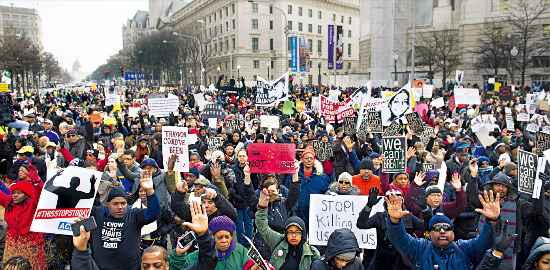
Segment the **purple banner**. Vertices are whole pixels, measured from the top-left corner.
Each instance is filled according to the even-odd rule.
[[[332,70],[333,68],[334,62],[333,56],[334,58],[334,25],[328,25],[328,70]]]
[[[336,56],[336,68],[337,70],[341,70],[343,66],[343,27],[341,26],[337,26],[337,37]]]

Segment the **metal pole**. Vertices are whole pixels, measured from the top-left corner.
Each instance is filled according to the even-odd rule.
[[[413,13],[412,20],[412,40],[411,63],[411,75],[410,82],[412,83],[414,79],[415,73],[415,26],[416,22],[415,24],[416,15],[415,17],[416,5],[416,0],[412,0],[412,15]],[[446,84],[444,81],[443,83],[446,85]]]
[[[285,21],[284,31],[286,39],[284,43],[286,44],[285,47],[286,48],[285,53],[285,62],[286,70],[287,74],[289,72],[288,55],[288,33],[289,35],[288,26],[288,21],[285,12],[281,9],[270,4],[264,2],[260,2],[250,1],[253,2],[264,5],[269,6],[279,11],[283,14]]]
[[[394,77],[395,79],[393,80],[397,81],[397,60],[394,60],[394,73],[395,73]]]
[[[322,62],[318,61],[318,84],[320,87],[321,83],[321,63]]]

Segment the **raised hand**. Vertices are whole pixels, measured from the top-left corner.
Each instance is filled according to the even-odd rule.
[[[147,195],[152,195],[154,192],[154,187],[152,177],[152,172],[147,170],[144,170],[140,178],[140,184],[142,188],[146,190]]]
[[[354,141],[353,143],[349,137],[345,137],[343,140],[343,141],[347,148],[349,152],[353,151],[353,148],[355,144],[355,143]]]
[[[406,156],[407,160],[411,158],[416,153],[416,149],[413,147],[409,147],[407,151]]]
[[[260,206],[262,208],[267,208],[267,205],[268,207],[270,196],[269,198],[269,193],[265,187],[260,193],[260,197],[258,202],[258,206]]]
[[[451,185],[455,190],[455,191],[459,191],[461,189],[462,185],[461,181],[461,177],[460,175],[456,173],[457,174],[453,174],[452,178]]]
[[[426,175],[424,172],[417,172],[414,180],[415,184],[419,187],[422,187],[426,182],[427,181],[423,181]]]
[[[27,167],[27,168],[29,172],[27,174],[26,172],[24,173],[31,181],[32,182],[36,182],[41,181],[36,168],[32,165],[30,163]]]
[[[188,190],[188,186],[186,182],[184,181],[180,181],[180,182],[176,184],[176,188],[178,192],[182,193],[186,193]]]
[[[196,236],[201,236],[205,234],[208,229],[208,217],[205,208],[197,201],[192,201],[190,204],[190,210],[192,222],[185,222],[181,225],[187,226],[190,229],[198,235]]]
[[[480,201],[483,207],[483,209],[475,209],[476,212],[480,213],[486,217],[487,218],[491,220],[497,219],[500,215],[500,206],[499,202],[500,200],[500,196],[497,192],[496,198],[494,197],[492,189],[489,194],[485,190],[483,195],[478,195]]]
[[[211,173],[212,177],[216,180],[216,179],[221,178],[221,165],[217,162],[212,162],[210,168]]]
[[[168,162],[168,166],[167,170],[170,172],[173,172],[174,170],[175,164],[177,160],[177,156],[178,155],[174,154],[170,156]]]
[[[378,195],[379,191],[378,187],[371,187],[373,188],[369,189],[368,201],[367,205],[370,207],[371,207],[378,203]]]
[[[205,188],[204,190],[204,194],[201,196],[209,199],[213,199],[217,197],[217,193],[214,189],[210,188]]]
[[[477,174],[479,169],[476,158],[475,160],[471,160],[469,164],[469,169],[472,177],[477,177]]]
[[[384,198],[386,202],[387,206],[388,215],[390,216],[391,222],[396,223],[398,223],[401,218],[406,215],[409,214],[409,211],[404,211],[402,208],[402,197],[400,196],[396,196],[395,194],[391,194],[388,200],[388,196]]]
[[[511,246],[518,235],[514,234],[510,236],[508,236],[508,228],[509,224],[507,220],[504,221],[500,220],[501,223],[500,226],[493,225],[492,228],[494,243],[494,250],[503,253]]]
[[[428,206],[426,196],[425,189],[421,188],[417,188],[415,191],[416,195],[416,198],[412,198],[413,200],[420,208],[422,210],[426,209]]]

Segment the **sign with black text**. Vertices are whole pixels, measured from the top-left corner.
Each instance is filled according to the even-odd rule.
[[[406,157],[405,152],[407,148],[406,136],[390,136],[388,137],[382,137],[382,147],[381,151],[385,158],[385,160],[382,164],[382,172],[389,173],[406,172]]]
[[[405,115],[406,119],[408,123],[409,128],[414,132],[418,134],[422,133],[424,130],[423,126],[423,122],[418,113],[416,111]]]
[[[431,163],[423,163],[423,171],[424,173],[430,170],[435,170],[435,164]]]
[[[513,95],[511,86],[502,86],[504,87],[500,87],[499,92],[499,99],[502,101],[509,101],[513,99]]]
[[[206,120],[210,118],[223,119],[227,116],[226,115],[223,109],[222,105],[216,104],[207,104],[204,106],[204,110],[201,118]]]
[[[366,117],[366,121],[367,127],[371,129],[371,133],[381,133],[383,132],[382,119],[382,112],[380,111],[368,111]]]
[[[545,133],[536,131],[536,141],[537,155],[539,156],[543,156],[543,152],[549,149],[550,149],[550,134]]]
[[[237,128],[238,124],[238,120],[234,119],[228,119],[227,121],[226,119],[225,126],[226,132],[228,132],[233,133]]]
[[[383,135],[382,133],[382,137],[395,136],[399,134],[402,130],[402,127],[399,120],[395,121],[394,121],[385,129]]]
[[[269,82],[258,76],[257,79],[257,83],[255,105],[260,106],[269,106],[279,102],[288,100],[288,90],[288,80],[289,74],[287,72],[272,83]]]
[[[270,173],[291,174],[295,174],[294,161],[296,158],[296,154],[295,144],[287,144],[255,143],[250,143],[247,145],[248,155],[248,159],[251,173]]]
[[[423,131],[422,134],[423,139],[422,142],[426,147],[430,139],[434,132],[434,128],[427,126],[425,126]]]
[[[329,160],[333,155],[332,143],[330,142],[317,141],[313,141],[313,146],[316,158],[320,161],[322,161]]]
[[[162,152],[164,168],[168,168],[168,161],[171,156],[175,154],[177,158],[174,168],[174,171],[179,172],[189,172],[189,136],[187,127],[166,126],[162,126]]]
[[[538,162],[538,155],[522,150],[518,150],[517,154],[518,170],[518,187],[519,191],[532,196],[534,188],[537,170]]]
[[[212,153],[217,150],[221,150],[222,144],[222,138],[218,137],[213,137],[215,138],[207,138],[208,147],[208,151],[209,149],[210,153]]]
[[[357,117],[353,116],[349,116],[351,117],[344,117],[343,126],[344,131],[345,135],[350,136],[354,135],[356,132]]]

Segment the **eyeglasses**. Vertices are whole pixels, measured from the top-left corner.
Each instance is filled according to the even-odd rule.
[[[298,236],[302,235],[302,232],[301,231],[297,231],[291,232],[293,231],[287,231],[287,234],[290,235]]]
[[[489,162],[483,161],[483,163],[482,161],[480,165],[482,166],[485,165],[489,165]]]
[[[453,229],[451,225],[434,225],[429,229],[432,231],[441,231],[442,229],[446,232],[452,231],[452,229]]]
[[[351,183],[347,181],[339,181],[339,184],[343,184],[347,185]]]
[[[441,198],[442,196],[442,194],[437,194],[433,193],[427,196],[431,196],[437,198]]]
[[[74,137],[78,136],[73,134],[69,134],[65,136],[68,138]]]

